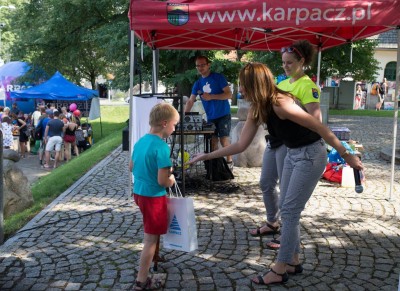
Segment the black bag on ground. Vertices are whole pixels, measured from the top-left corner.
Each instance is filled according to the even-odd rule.
[[[204,161],[206,170],[207,171],[206,175],[206,179],[214,181],[224,181],[232,179],[234,179],[234,176],[227,163],[225,159],[221,157],[220,158],[212,159],[213,160]],[[210,172],[210,164],[212,168]]]

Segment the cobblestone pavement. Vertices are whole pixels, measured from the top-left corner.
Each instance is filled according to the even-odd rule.
[[[140,211],[130,202],[127,167],[128,154],[118,149],[83,177],[36,217],[23,229],[0,248],[0,290],[130,290],[133,286],[141,248],[142,232]],[[330,125],[340,125],[350,128],[352,138],[362,143],[365,149],[364,159],[367,181],[364,193],[358,194],[349,188],[341,188],[323,181],[319,183],[301,218],[303,274],[291,277],[287,285],[263,288],[274,290],[397,290],[400,270],[400,239],[399,220],[400,172],[397,164],[395,178],[395,194],[391,201],[387,201],[390,178],[390,163],[378,159],[381,146],[391,146],[392,118],[351,117],[330,117]],[[216,186],[212,192],[200,189],[191,195],[194,199],[198,226],[199,250],[193,253],[165,250],[161,250],[168,262],[159,264],[159,272],[166,275],[166,290],[252,290],[262,288],[251,283],[251,278],[266,271],[277,253],[262,247],[271,237],[255,238],[248,235],[249,229],[262,222],[264,217],[264,209],[258,184],[260,168],[234,168],[235,182],[239,189],[230,193],[219,193]]]

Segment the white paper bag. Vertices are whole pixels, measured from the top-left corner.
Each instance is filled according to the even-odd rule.
[[[189,252],[196,250],[198,248],[197,231],[194,209],[193,198],[187,197],[168,197],[167,200],[169,221],[167,233],[163,237],[163,244],[164,248]]]

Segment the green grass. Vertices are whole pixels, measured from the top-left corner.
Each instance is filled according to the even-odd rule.
[[[4,222],[4,230],[5,238],[9,237],[16,232],[57,197],[71,186],[75,182],[79,179],[95,165],[109,155],[109,153],[119,146],[122,141],[122,130],[126,125],[129,113],[129,106],[101,106],[102,124],[102,137],[101,132],[100,119],[89,122],[92,124],[94,139],[95,142],[91,148],[69,162],[54,170],[49,174],[41,178],[33,184],[31,189],[34,201],[34,205],[17,214],[8,217]]]
[[[237,114],[238,108],[237,106],[233,107],[232,105],[231,110],[231,114],[233,115]]]
[[[329,111],[329,115],[338,115],[357,116],[362,116],[381,117],[394,117],[394,111],[392,110],[383,110],[379,111],[371,110],[350,110],[352,109],[344,110],[330,109]]]

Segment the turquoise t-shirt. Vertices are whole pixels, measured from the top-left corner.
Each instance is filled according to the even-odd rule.
[[[307,105],[305,104],[311,103],[320,102],[320,90],[316,84],[306,75],[305,75],[292,83],[290,83],[290,78],[286,79],[282,81],[278,84],[278,88],[279,88],[292,94],[298,99],[299,99],[302,105]]]
[[[151,134],[146,134],[135,143],[132,155],[134,180],[133,193],[144,196],[151,197],[157,197],[166,195],[166,188],[158,184],[158,170],[162,168],[168,168],[172,166],[172,163],[170,159],[170,149],[166,142],[158,136]]]

